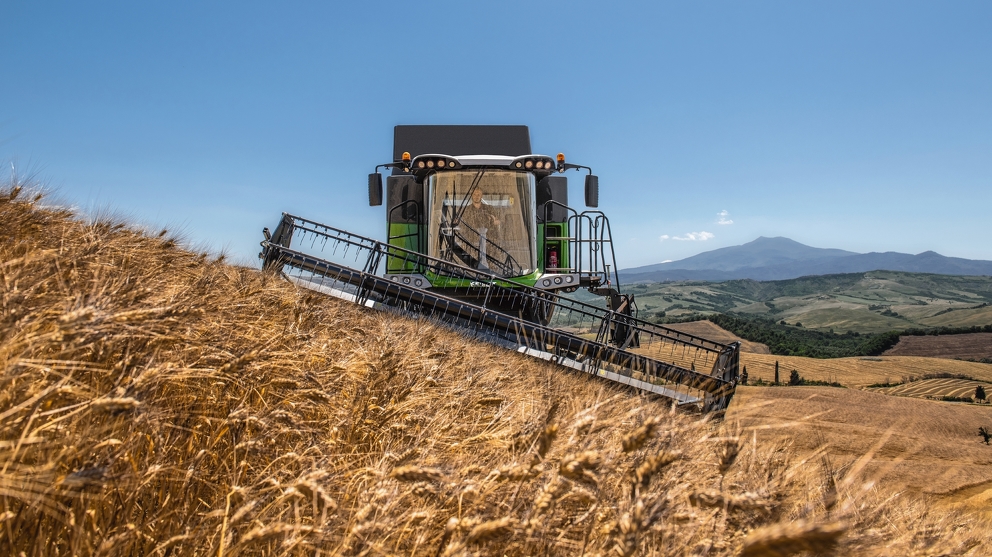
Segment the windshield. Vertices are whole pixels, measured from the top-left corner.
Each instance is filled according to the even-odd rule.
[[[531,173],[504,170],[481,169],[462,171],[448,171],[430,175],[429,182],[430,210],[429,219],[429,254],[440,259],[505,277],[518,277],[532,273],[537,269],[534,225],[534,179]]]

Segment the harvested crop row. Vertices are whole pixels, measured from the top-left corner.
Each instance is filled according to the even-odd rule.
[[[925,398],[959,397],[957,398],[973,397],[978,386],[982,386],[987,392],[992,393],[992,384],[961,379],[924,379],[893,387],[878,389],[878,392],[891,395]]]

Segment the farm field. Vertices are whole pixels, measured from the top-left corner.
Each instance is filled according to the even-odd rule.
[[[955,311],[927,317],[919,319],[921,325],[932,327],[940,327],[944,326],[955,327],[983,326],[992,323],[992,306],[973,306],[975,307],[955,308]]]
[[[741,351],[762,354],[771,354],[770,350],[766,345],[759,343],[745,340],[709,321],[703,321],[667,324],[666,327],[689,334],[696,335],[711,340],[724,343],[741,342]]]
[[[954,276],[885,271],[873,272],[804,277],[779,281],[736,280],[723,282],[690,281],[634,284],[627,289],[636,296],[641,318],[650,319],[676,318],[693,314],[738,312],[813,329],[870,333],[940,326],[959,327],[992,325],[992,277]]]
[[[984,358],[992,358],[992,333],[969,333],[965,334],[932,336],[934,335],[916,336],[901,336],[897,345],[883,353],[886,356],[924,356],[928,357],[973,360],[980,360]]]
[[[889,464],[930,466],[930,454],[965,436],[980,408],[836,389],[743,388],[725,418],[677,411],[662,400],[479,342],[425,320],[406,319],[317,295],[280,278],[183,248],[165,232],[154,237],[117,220],[77,220],[69,210],[38,207],[36,197],[0,188],[0,219],[8,228],[0,240],[0,476],[4,507],[0,517],[0,555],[564,555],[590,554],[737,557],[789,527],[800,542],[810,533],[832,532],[830,549],[844,555],[911,554],[982,555],[992,523],[910,496],[891,493],[935,468],[905,470],[906,482],[891,481]],[[984,496],[989,449],[949,450],[933,491],[917,490],[942,497],[956,489],[970,500]],[[907,427],[892,438],[915,450],[918,436],[944,431],[934,446],[913,452],[893,442],[874,450],[870,441],[896,413],[904,415]],[[827,469],[808,453],[817,444],[792,423],[822,423],[832,446]],[[881,477],[881,490],[861,489],[873,477]],[[868,466],[838,468],[863,457]],[[873,406],[858,396],[887,401]]]
[[[935,378],[919,380],[891,387],[872,389],[876,392],[888,395],[921,398],[936,398],[947,397],[972,398],[976,391],[976,387],[981,386],[985,389],[987,393],[992,393],[992,383],[950,378]]]
[[[739,422],[744,431],[759,444],[779,443],[800,454],[811,454],[824,449],[830,469],[835,471],[851,469],[865,453],[872,457],[864,463],[864,481],[874,481],[883,490],[901,490],[933,497],[940,504],[992,517],[992,446],[985,445],[977,434],[979,426],[992,427],[992,408],[982,405],[955,404],[886,395],[861,390],[824,387],[740,387],[727,413],[727,420]]]
[[[791,370],[796,369],[804,379],[839,383],[848,387],[860,388],[875,384],[904,382],[904,378],[921,377],[928,374],[945,373],[970,377],[982,381],[992,382],[992,364],[912,356],[853,357],[849,358],[825,359],[741,353],[741,365],[748,367],[749,384],[761,379],[765,382],[773,382],[775,362],[779,362],[781,382],[788,381]]]
[[[791,311],[787,311],[780,315],[770,316],[783,321],[790,325],[801,326],[808,329],[833,330],[837,332],[856,331],[862,333],[878,333],[908,328],[910,324],[906,320],[882,315],[865,307],[846,303],[836,305],[819,302],[809,305],[795,305]]]

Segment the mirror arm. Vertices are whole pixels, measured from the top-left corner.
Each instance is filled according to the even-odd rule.
[[[410,170],[409,164],[405,162],[395,162],[393,163],[388,163],[377,165],[375,168],[375,172],[378,173],[380,168],[400,168],[405,172],[409,172]]]
[[[591,168],[586,166],[569,163],[560,163],[557,169],[559,173],[563,173],[568,170],[573,169],[579,170],[584,168],[591,175]]]

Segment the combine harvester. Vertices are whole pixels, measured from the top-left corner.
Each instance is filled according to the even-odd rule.
[[[372,207],[386,202],[387,240],[382,242],[286,213],[272,233],[266,227],[260,255],[264,269],[281,273],[303,287],[372,307],[435,320],[452,328],[523,353],[709,411],[726,409],[739,379],[739,343],[719,343],[638,319],[634,297],[620,292],[609,222],[603,212],[588,210],[580,213],[568,206],[566,170],[585,171],[585,206],[598,207],[598,179],[588,167],[567,163],[564,158],[532,154],[527,126],[396,126],[393,162],[379,165],[369,177],[369,200]],[[605,299],[603,306],[584,303],[561,295],[582,288]],[[383,198],[381,167],[390,169]]]

